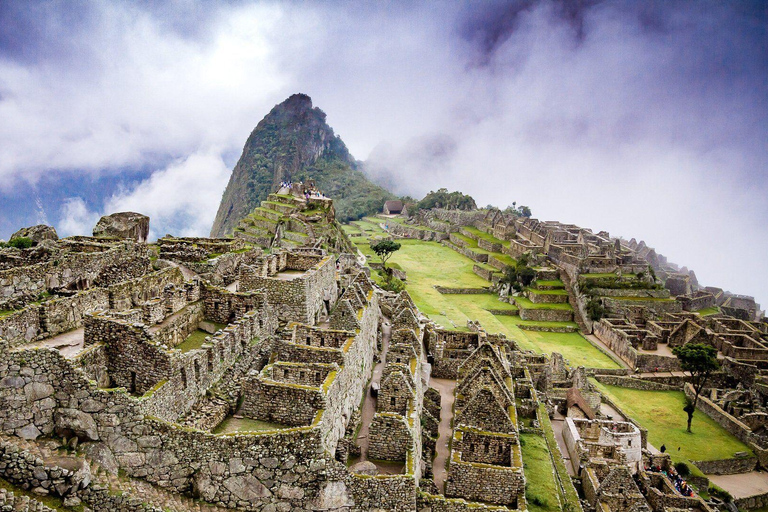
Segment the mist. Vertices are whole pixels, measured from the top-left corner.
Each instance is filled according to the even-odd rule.
[[[63,234],[88,233],[100,214],[131,208],[151,216],[152,234],[206,235],[228,177],[251,130],[273,105],[295,92],[307,92],[370,175],[397,193],[419,197],[442,186],[471,194],[479,205],[527,204],[539,220],[557,220],[644,241],[671,260],[695,270],[701,283],[753,296],[768,304],[767,174],[768,138],[768,15],[762,2],[513,2],[347,4],[343,3],[211,3],[202,7],[183,4],[52,3],[25,10],[26,3],[3,3],[0,12],[0,237],[6,238],[24,220],[34,223],[42,208],[14,196],[22,188],[33,197],[52,184],[86,180],[114,185],[85,195],[70,185],[44,205],[47,217]],[[20,220],[17,210],[30,212]]]

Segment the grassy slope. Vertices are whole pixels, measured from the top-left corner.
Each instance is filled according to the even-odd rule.
[[[466,320],[478,320],[491,333],[502,333],[518,341],[522,348],[547,353],[558,351],[573,364],[604,368],[619,368],[615,362],[594,347],[578,333],[552,333],[524,331],[517,326],[522,322],[518,316],[494,316],[486,309],[514,309],[512,305],[501,301],[491,294],[471,295],[442,295],[432,286],[437,285],[452,287],[487,287],[489,283],[472,272],[473,261],[439,243],[414,240],[398,240],[402,245],[402,249],[395,253],[390,261],[398,264],[408,273],[407,289],[422,312],[446,328],[466,329]],[[366,255],[365,243],[361,242],[358,246]]]
[[[526,494],[529,510],[535,512],[559,511],[558,487],[554,477],[553,468],[544,437],[536,434],[520,434],[524,465],[524,469],[527,485]],[[533,504],[534,499],[540,504]]]
[[[673,458],[695,460],[716,460],[734,457],[734,453],[741,451],[752,452],[748,447],[703,413],[697,410],[694,415],[691,434],[686,432],[686,415],[682,410],[686,402],[682,391],[646,391],[603,385],[593,381],[603,393],[609,396],[627,414],[648,430],[648,442],[658,448],[664,443]]]

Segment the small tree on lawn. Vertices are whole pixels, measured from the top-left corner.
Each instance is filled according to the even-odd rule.
[[[382,262],[382,266],[385,272],[388,275],[386,264],[388,260],[392,255],[395,252],[401,248],[401,244],[390,240],[382,240],[371,247],[372,250],[378,255]]]
[[[683,410],[687,413],[688,417],[687,422],[687,431],[691,433],[691,424],[699,396],[707,382],[712,372],[719,368],[719,364],[717,360],[717,350],[713,347],[705,344],[695,343],[690,343],[685,345],[673,348],[673,352],[677,357],[681,364],[681,368],[691,374],[690,381],[694,389],[695,395],[692,401],[689,400]]]

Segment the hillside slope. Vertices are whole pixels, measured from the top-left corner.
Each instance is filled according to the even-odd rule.
[[[282,181],[314,179],[323,193],[334,199],[337,216],[340,221],[352,220],[380,210],[384,201],[395,197],[382,188],[372,183],[357,168],[357,164],[342,141],[326,123],[326,114],[318,108],[312,106],[311,98],[304,94],[295,94],[276,106],[260,121],[247,140],[242,154],[233,171],[225,191],[211,231],[211,236],[217,237],[230,235],[240,219],[245,217],[274,191]]]

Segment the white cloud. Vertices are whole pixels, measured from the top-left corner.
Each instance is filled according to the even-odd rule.
[[[91,236],[93,228],[101,216],[96,212],[89,210],[83,199],[79,197],[71,197],[64,201],[60,214],[59,221],[57,227],[57,233],[62,237],[67,236],[80,235]]]
[[[168,233],[179,236],[207,236],[214,219],[225,186],[231,171],[224,163],[218,150],[208,150],[195,153],[184,159],[176,161],[163,170],[156,171],[148,178],[129,190],[112,196],[106,203],[104,211],[108,213],[123,211],[134,211],[150,216],[150,238],[154,239]]]

